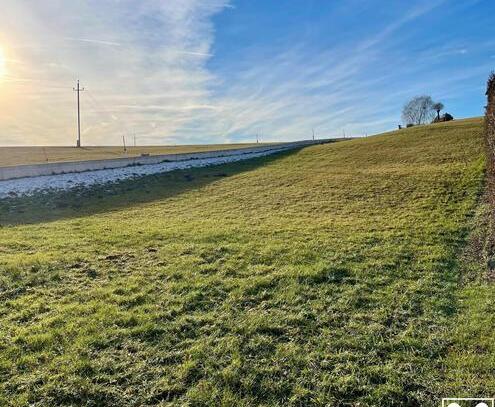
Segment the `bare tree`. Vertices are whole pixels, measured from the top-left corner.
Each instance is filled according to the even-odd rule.
[[[444,107],[443,103],[439,102],[435,103],[434,102],[433,108],[437,113],[437,120],[440,121],[440,113],[444,108]]]
[[[406,125],[411,124],[418,125],[427,123],[431,121],[435,115],[435,111],[433,107],[434,103],[430,96],[416,96],[405,105],[402,112],[402,118]]]

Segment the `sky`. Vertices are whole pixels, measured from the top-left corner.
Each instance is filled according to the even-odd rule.
[[[446,110],[457,118],[481,116],[484,112],[486,79],[495,66],[495,0],[113,0],[2,0],[0,19],[0,145],[74,145],[77,136],[76,93],[72,91],[78,78],[85,90],[81,95],[82,145],[120,145],[124,136],[130,146],[136,137],[137,145],[224,143],[233,142],[280,141],[312,138],[313,129],[317,138],[369,135],[393,129],[400,123],[402,106],[412,97],[425,94],[444,104]]]

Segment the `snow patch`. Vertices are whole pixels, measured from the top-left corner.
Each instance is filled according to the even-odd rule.
[[[4,198],[20,196],[27,196],[39,193],[47,193],[58,190],[68,190],[76,188],[87,187],[97,184],[103,184],[141,177],[147,175],[163,173],[183,169],[196,168],[229,163],[270,155],[298,147],[293,145],[256,152],[227,156],[179,161],[111,169],[43,176],[24,178],[0,181],[0,199]]]

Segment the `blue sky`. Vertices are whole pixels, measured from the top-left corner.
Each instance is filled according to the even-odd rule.
[[[6,0],[0,18],[0,47],[5,67],[0,81],[0,145],[44,144],[57,145],[72,144],[75,137],[75,102],[72,86],[79,77],[87,90],[83,95],[83,143],[92,145],[119,144],[123,135],[131,139],[136,135],[140,144],[187,143],[210,143],[254,140],[258,133],[264,141],[308,139],[314,128],[318,137],[359,136],[393,129],[399,124],[403,104],[414,95],[429,94],[457,118],[483,115],[485,81],[490,71],[495,69],[495,4],[493,0],[365,1],[295,0],[291,1],[231,0],[74,0]]]

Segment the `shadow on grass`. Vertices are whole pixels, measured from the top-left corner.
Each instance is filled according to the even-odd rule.
[[[96,185],[89,187],[77,187],[67,191],[52,191],[29,196],[0,199],[0,226],[7,226],[27,224],[33,224],[70,218],[75,218],[129,207],[136,204],[151,202],[172,197],[191,190],[200,188],[220,179],[256,169],[293,154],[301,149],[296,149],[268,156],[232,163],[199,168],[194,168],[150,175],[118,182]]]

